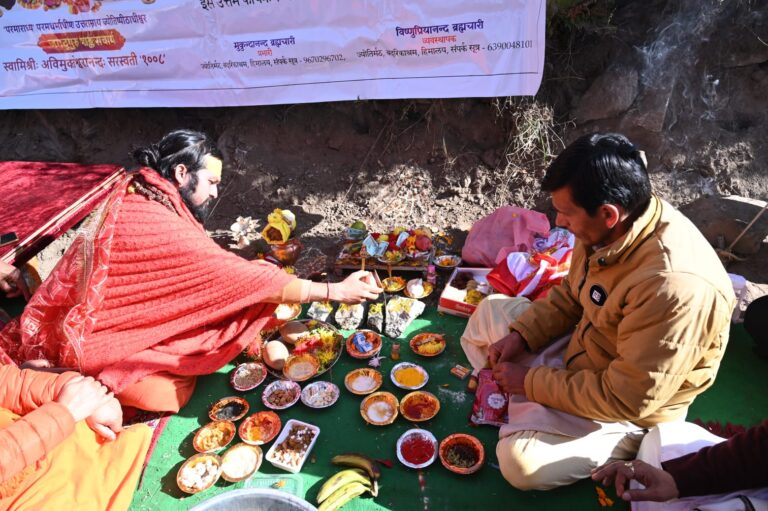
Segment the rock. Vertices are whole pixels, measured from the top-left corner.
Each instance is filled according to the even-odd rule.
[[[613,117],[626,111],[633,103],[639,92],[638,72],[634,69],[623,66],[615,66],[610,68],[595,80],[581,99],[575,111],[576,122],[580,123]]]
[[[637,100],[636,105],[631,114],[627,116],[627,121],[637,127],[656,133],[661,133],[663,128],[674,86],[674,79],[671,82],[653,90],[648,90]]]
[[[681,212],[687,216],[699,229],[713,246],[723,245],[722,248],[727,248],[737,237],[764,206],[765,202],[733,195],[725,197],[702,197],[680,208]],[[732,250],[736,254],[740,256],[748,256],[756,254],[761,250],[761,246],[768,236],[768,212],[762,214],[750,229],[741,237]]]

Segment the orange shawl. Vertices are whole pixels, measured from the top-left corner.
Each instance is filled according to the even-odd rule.
[[[221,248],[209,238],[184,204],[176,188],[154,171],[142,168],[140,175],[143,182],[163,192],[174,209],[132,191],[131,183],[137,174],[129,175],[100,207],[85,227],[80,229],[74,243],[30,301],[20,319],[8,324],[0,334],[0,362],[45,359],[57,366],[70,368],[96,377],[117,393],[148,375],[165,371],[179,375],[199,375],[214,372],[232,359],[256,338],[269,321],[274,305],[261,302],[265,297],[276,295],[293,277],[269,263],[247,261]]]

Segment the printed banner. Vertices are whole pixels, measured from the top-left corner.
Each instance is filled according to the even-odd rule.
[[[366,99],[420,98],[534,95],[540,86],[543,71],[546,0],[211,0],[0,0],[0,109],[163,107],[260,105]]]

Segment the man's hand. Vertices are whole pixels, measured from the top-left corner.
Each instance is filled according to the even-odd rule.
[[[616,492],[624,501],[656,501],[661,502],[677,498],[680,494],[674,478],[667,472],[639,460],[629,462],[619,461],[612,462],[595,469],[592,474],[592,480],[601,482],[605,486],[614,483]],[[633,479],[644,485],[645,489],[628,490],[629,482]]]
[[[86,419],[102,406],[108,403],[113,397],[106,387],[91,377],[78,376],[67,382],[62,388],[55,400],[67,408],[76,422]]]
[[[23,295],[25,299],[28,299],[30,295],[21,273],[19,269],[7,263],[0,261],[0,288],[6,295],[6,297],[11,298],[17,297]]]
[[[508,335],[498,340],[489,347],[489,363],[491,368],[494,368],[497,364],[505,362],[512,362],[521,354],[525,351],[526,344],[519,332],[513,331]]]
[[[342,282],[330,285],[330,299],[344,303],[350,303],[354,304],[369,300],[375,300],[383,290],[374,281],[372,274],[366,271],[358,271],[351,274]]]
[[[115,440],[116,434],[122,431],[123,418],[122,409],[117,399],[113,397],[93,412],[85,421],[92,430],[107,440]]]
[[[524,366],[513,362],[502,362],[496,364],[493,369],[493,378],[499,386],[502,391],[509,394],[525,394],[524,383],[529,367]]]

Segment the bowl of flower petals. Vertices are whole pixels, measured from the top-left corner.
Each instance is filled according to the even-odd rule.
[[[209,453],[200,453],[192,456],[184,462],[177,473],[176,479],[178,487],[183,491],[190,494],[198,493],[207,489],[214,485],[221,475],[221,458],[217,455]]]

